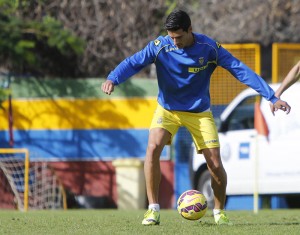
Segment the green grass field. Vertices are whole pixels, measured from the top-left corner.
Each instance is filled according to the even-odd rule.
[[[56,211],[31,211],[26,213],[15,211],[0,210],[0,234],[24,234],[28,235],[33,234],[74,234],[81,234],[85,235],[90,234],[108,234],[112,235],[119,234],[136,234],[140,235],[147,234],[157,235],[164,234],[218,234],[222,235],[227,234],[247,234],[260,235],[264,234],[281,235],[287,234],[292,235],[300,234],[300,210],[261,210],[257,215],[250,211],[228,211],[229,216],[235,225],[233,226],[216,226],[213,221],[212,212],[208,211],[206,215],[200,221],[188,221],[179,216],[176,210],[161,210],[161,224],[158,226],[146,226],[140,225],[145,211],[143,210],[134,211],[108,210],[100,209],[98,210],[78,210]]]

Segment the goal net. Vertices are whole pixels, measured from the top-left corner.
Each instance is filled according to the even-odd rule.
[[[0,149],[0,194],[2,195],[0,198],[0,208],[15,208],[22,211],[45,209],[66,209],[66,195],[63,187],[60,183],[54,171],[48,162],[31,162],[29,159],[29,151],[26,149]]]

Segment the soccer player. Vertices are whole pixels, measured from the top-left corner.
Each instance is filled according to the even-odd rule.
[[[280,97],[285,90],[286,90],[292,85],[300,79],[300,61],[298,61],[298,63],[294,65],[292,69],[289,72],[282,82],[278,89],[276,90],[275,95],[276,97],[280,98]],[[277,109],[272,103],[270,105],[271,111],[273,114],[274,116],[274,112],[278,110]]]
[[[189,130],[198,151],[203,153],[212,177],[211,183],[214,194],[214,217],[216,224],[232,224],[224,211],[226,194],[227,176],[221,160],[218,134],[212,113],[210,109],[210,96],[209,89],[211,75],[217,66],[221,66],[226,69],[237,79],[255,90],[265,98],[273,103],[276,108],[286,111],[290,109],[289,105],[275,96],[273,91],[262,78],[256,74],[240,61],[234,57],[217,42],[205,35],[193,32],[189,15],[181,10],[175,10],[166,18],[165,27],[168,35],[159,37],[148,43],[145,48],[124,60],[109,74],[107,79],[102,85],[102,91],[109,95],[113,92],[115,86],[122,83],[148,65],[154,63],[156,68],[159,91],[158,96],[158,104],[150,128],[144,167],[147,194],[149,206],[142,222],[143,225],[158,225],[160,221],[160,209],[158,196],[161,177],[160,162],[160,155],[165,145],[170,144],[179,127],[184,126]]]

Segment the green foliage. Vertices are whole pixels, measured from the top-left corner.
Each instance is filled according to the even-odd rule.
[[[9,0],[11,1],[4,0],[0,0],[0,9],[3,14],[10,14],[14,12],[17,9],[18,3],[20,1],[16,0]]]
[[[168,16],[178,5],[178,3],[176,1],[172,0],[167,0],[165,4],[166,4],[167,8],[168,7],[165,15]]]
[[[0,108],[1,106],[2,101],[6,99],[7,98],[7,94],[6,90],[0,87]]]
[[[76,59],[82,54],[85,48],[85,42],[63,26],[61,22],[48,15],[42,16],[41,21],[28,19],[22,14],[30,10],[30,1],[22,1],[0,0],[0,61],[3,66],[11,72],[16,73],[21,73],[42,74],[50,76],[73,76],[79,73]],[[38,2],[43,5],[43,0]]]
[[[37,32],[37,36],[41,41],[43,38],[47,38],[47,42],[50,47],[57,47],[58,50],[64,55],[68,55],[69,51],[69,46],[76,54],[80,54],[84,52],[83,42],[72,35],[69,31],[65,30],[62,30],[63,26],[62,23],[49,16],[44,16],[43,19],[42,24],[36,25],[31,25],[39,30],[39,35]]]

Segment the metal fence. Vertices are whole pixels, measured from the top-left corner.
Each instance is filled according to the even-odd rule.
[[[290,70],[300,59],[300,43],[274,43],[272,46],[272,82],[275,83],[281,82],[285,77]]]

